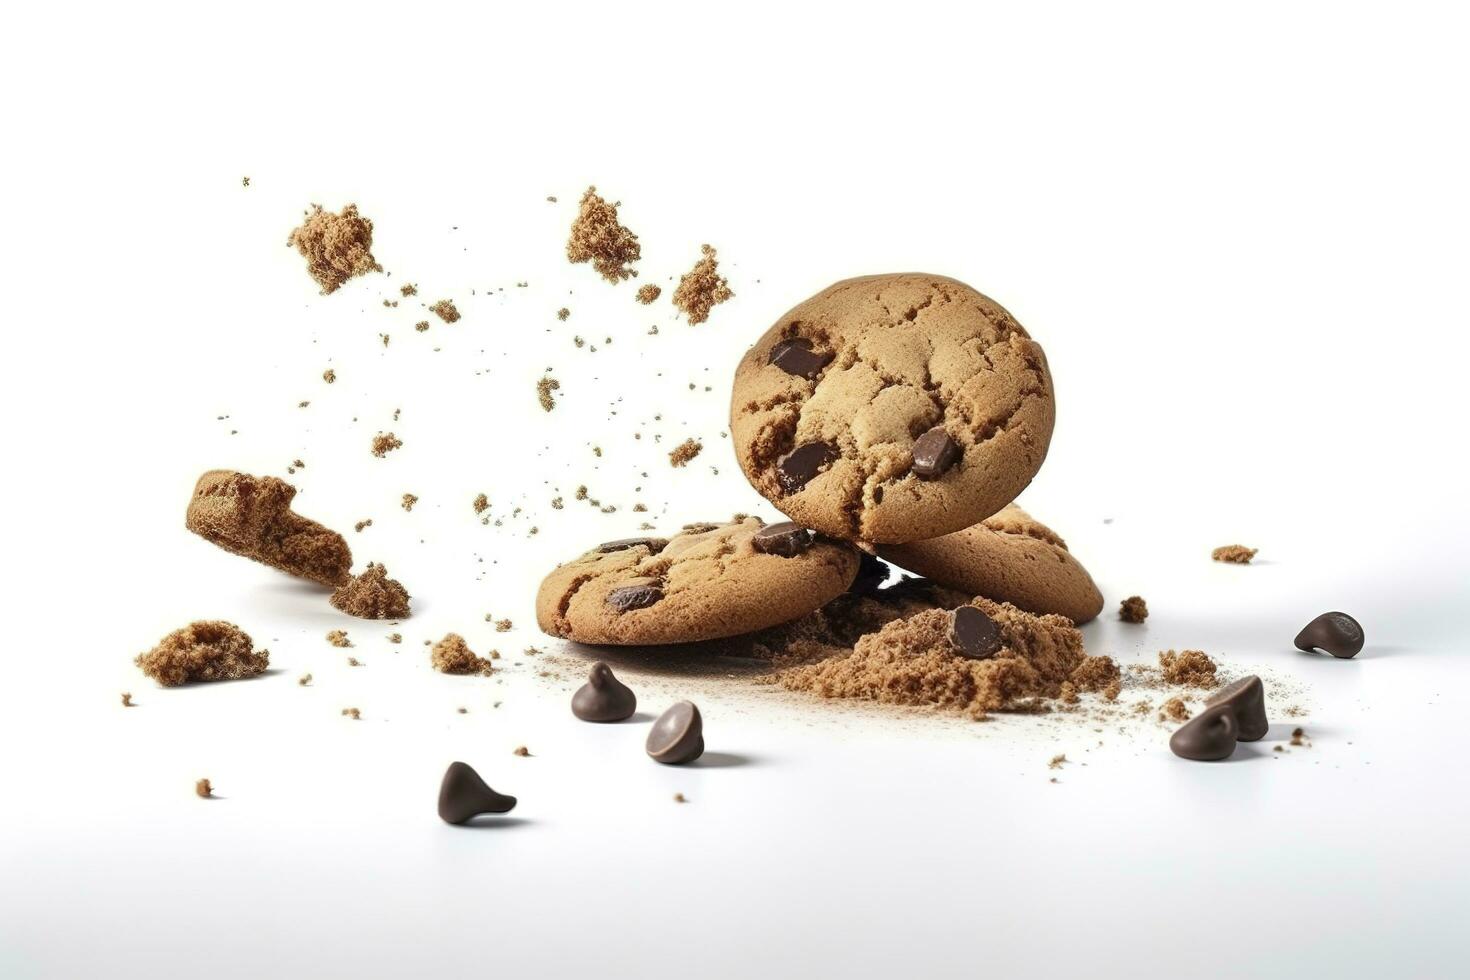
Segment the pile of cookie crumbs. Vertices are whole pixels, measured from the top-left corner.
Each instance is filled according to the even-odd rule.
[[[696,325],[707,321],[713,307],[734,297],[726,279],[719,275],[715,249],[707,244],[702,246],[702,257],[689,272],[682,277],[673,295],[673,304],[686,314],[687,322],[691,325]]]

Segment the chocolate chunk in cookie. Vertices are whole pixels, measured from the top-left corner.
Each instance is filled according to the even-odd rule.
[[[783,522],[766,526],[752,538],[752,546],[758,552],[786,557],[795,557],[809,549],[814,539],[812,532],[792,522]]]
[[[618,612],[647,608],[663,598],[662,580],[654,577],[643,577],[635,580],[610,592],[607,597],[607,604]]]
[[[614,540],[598,545],[595,550],[604,554],[627,550],[638,547],[644,547],[653,553],[661,550],[666,541],[662,539],[647,537]]]
[[[942,426],[935,426],[923,434],[913,445],[912,454],[913,461],[911,469],[913,473],[923,479],[934,479],[941,476],[952,468],[961,458],[962,450],[958,443],[948,435]]]
[[[812,343],[804,338],[794,338],[777,343],[771,350],[769,362],[789,374],[813,381],[820,373],[822,369],[835,358],[831,352],[820,352],[813,350]]]
[[[820,472],[821,468],[837,456],[837,450],[829,444],[822,442],[811,442],[798,447],[780,459],[777,464],[778,479],[783,490],[789,494],[797,492],[809,482]]]

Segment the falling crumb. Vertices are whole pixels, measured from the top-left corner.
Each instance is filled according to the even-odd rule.
[[[335,383],[336,379],[336,373],[334,369],[329,368],[324,371],[322,377],[325,382],[329,384]]]
[[[1144,598],[1134,595],[1122,601],[1119,614],[1121,621],[1136,624],[1143,623],[1149,614]]]
[[[418,291],[416,284],[410,283],[405,283],[400,286],[400,292],[403,297],[408,297],[416,295]]]
[[[473,505],[474,513],[481,514],[490,507],[487,494],[481,493],[474,498]]]
[[[573,222],[566,248],[567,259],[574,264],[589,262],[609,282],[620,282],[638,274],[630,266],[641,259],[641,248],[636,235],[620,223],[618,213],[621,202],[609,203],[595,193],[595,187],[589,187],[581,199],[578,216]]]
[[[419,332],[424,332],[430,329],[430,323],[426,320],[420,320],[415,325],[415,330]]]
[[[397,632],[388,634],[386,638],[389,643],[398,644],[402,642],[402,634]]]
[[[251,179],[249,176],[242,176],[242,186],[246,188],[250,187],[250,183]]]
[[[360,708],[354,707],[348,707],[341,710],[341,715],[349,717],[353,720],[360,720],[361,716]]]
[[[418,502],[419,498],[417,495],[410,493],[404,493],[401,498],[401,507],[407,512],[411,512],[415,504]]]
[[[356,667],[363,666],[363,663],[359,661],[354,657],[348,657],[347,662],[348,666],[352,667]]]
[[[530,753],[527,747],[523,745],[516,747],[513,754],[519,757],[529,757]]]
[[[1242,564],[1249,564],[1257,553],[1258,549],[1250,548],[1237,544],[1233,544],[1215,548],[1212,553],[1212,559],[1219,562]]]
[[[564,502],[562,497],[558,496],[553,498],[550,503],[550,504],[553,509],[560,510],[564,508]]]
[[[371,449],[372,455],[382,459],[388,453],[401,447],[403,443],[392,433],[383,433],[379,432],[372,440]]]
[[[514,627],[511,619],[503,618],[495,621],[494,625],[497,632],[508,632]]]
[[[1050,769],[1060,769],[1064,764],[1068,762],[1067,758],[1065,754],[1057,754],[1051,758],[1048,765]]]
[[[658,285],[651,283],[646,283],[639,288],[636,294],[636,298],[642,305],[650,305],[658,299],[662,291]]]
[[[677,803],[687,803],[688,801],[684,794],[681,792],[677,792],[673,794],[673,801]]]
[[[703,448],[701,442],[693,438],[688,438],[668,454],[672,467],[682,467],[699,455]]]
[[[493,673],[494,669],[489,659],[479,657],[470,649],[463,637],[455,633],[449,633],[431,647],[431,663],[434,669],[442,673],[461,675],[479,674],[486,675]]]
[[[356,532],[361,532],[366,528],[372,526],[373,522],[372,519],[366,519],[356,523],[354,526]]]
[[[1165,684],[1209,688],[1216,686],[1216,663],[1201,650],[1186,650],[1176,653],[1173,649],[1159,653],[1159,662]]]
[[[339,648],[348,648],[354,646],[345,631],[339,629],[327,632],[325,636],[326,640],[333,646]]]
[[[1290,745],[1299,747],[1305,744],[1304,740],[1305,734],[1303,727],[1296,727],[1291,734]]]
[[[335,590],[330,597],[331,604],[340,611],[355,617],[369,619],[403,619],[410,615],[410,595],[399,581],[388,577],[386,567],[377,563],[369,563],[366,570]]]
[[[121,704],[125,707],[133,707],[132,694],[125,692],[121,694]]]
[[[429,307],[430,311],[435,314],[446,323],[451,324],[456,322],[462,317],[454,303],[448,299],[442,299]]]
[[[269,667],[269,651],[254,652],[252,639],[235,625],[224,621],[197,621],[167,635],[151,650],[136,657],[134,661],[144,673],[165,687],[178,686],[191,681],[213,681],[246,678],[262,674]]]
[[[564,321],[568,319],[571,313],[570,309],[566,307],[562,307],[557,312],[557,317],[560,321]]]
[[[733,297],[726,279],[719,275],[715,249],[706,244],[702,246],[703,257],[698,261],[690,272],[684,275],[674,293],[673,302],[676,307],[685,313],[689,325],[695,325],[707,321],[712,307]]]
[[[561,386],[557,379],[548,375],[537,381],[537,390],[538,400],[542,408],[549,413],[556,406],[551,392],[559,390]]]
[[[314,676],[310,673],[302,674],[298,679],[298,684],[301,686],[309,686],[312,682]]]
[[[1182,698],[1175,696],[1164,701],[1160,707],[1159,716],[1159,721],[1171,721],[1182,722],[1187,720],[1192,716],[1190,711]]]
[[[211,798],[213,794],[211,781],[207,778],[201,778],[196,781],[195,789],[196,795],[202,798]]]
[[[373,222],[360,215],[355,204],[349,204],[338,215],[325,210],[319,205],[313,205],[304,223],[290,233],[287,245],[295,247],[308,262],[308,272],[321,288],[322,295],[332,294],[352,277],[383,270],[371,253],[373,237]]]

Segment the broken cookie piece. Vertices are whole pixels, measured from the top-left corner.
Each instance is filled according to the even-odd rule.
[[[490,660],[474,654],[463,637],[455,633],[449,633],[431,647],[431,663],[434,669],[442,673],[464,675],[478,674],[487,676],[495,671]]]
[[[589,187],[581,199],[578,215],[572,226],[566,248],[567,259],[572,263],[589,263],[609,282],[618,283],[638,274],[631,266],[641,258],[641,248],[637,235],[620,223],[618,212],[620,202],[610,203],[595,193],[596,187]]]
[[[369,619],[404,619],[410,615],[410,595],[400,582],[387,576],[385,565],[370,562],[366,570],[335,590],[330,599],[332,605],[341,611],[355,617]]]
[[[727,280],[719,274],[715,249],[706,243],[702,248],[702,257],[689,272],[682,277],[673,295],[673,304],[685,314],[689,325],[696,325],[707,321],[713,307],[730,299],[734,294],[729,288]]]
[[[320,285],[322,295],[332,294],[351,278],[369,273],[383,271],[371,253],[374,222],[360,215],[355,204],[348,204],[341,212],[335,214],[314,204],[302,225],[292,231],[288,238],[288,245],[294,246],[307,261],[309,274]]]
[[[254,652],[252,639],[236,625],[222,621],[196,621],[165,636],[153,649],[136,657],[135,662],[145,674],[165,687],[179,686],[189,682],[202,682],[245,678],[262,674],[269,666],[269,651]]]
[[[202,475],[197,482],[186,515],[186,527],[222,549],[252,559],[292,575],[330,586],[344,585],[350,577],[351,552],[343,536],[290,510],[297,489],[276,477],[259,478],[230,470],[211,470]]]

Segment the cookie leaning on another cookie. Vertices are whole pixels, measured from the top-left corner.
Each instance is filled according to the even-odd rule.
[[[972,527],[930,540],[879,546],[878,555],[896,565],[963,592],[1010,604],[1035,614],[1056,613],[1081,624],[1094,619],[1103,607],[1103,598],[1086,569],[1070,553],[1062,538],[1012,503],[997,514]]]
[[[1043,351],[1002,306],[958,280],[926,274],[895,274],[850,279],[831,286],[785,313],[748,351],[735,372],[731,410],[732,438],[740,465],[756,489],[792,519],[834,537],[889,543],[921,540],[963,529],[1002,509],[1028,484],[1045,459],[1055,417],[1052,384]]]
[[[235,471],[214,470],[204,473],[197,482],[186,515],[186,527],[222,549],[266,564],[293,575],[330,586],[344,585],[350,578],[351,552],[343,536],[289,509],[297,489],[274,476],[259,478]]]
[[[766,526],[756,517],[735,523],[690,525],[670,539],[640,538],[605,543],[551,572],[541,584],[536,603],[538,624],[545,633],[588,644],[649,645],[700,641],[743,634],[792,620],[816,609],[843,592],[854,579],[859,565],[858,554],[846,545],[816,538],[804,529],[788,524]]]

